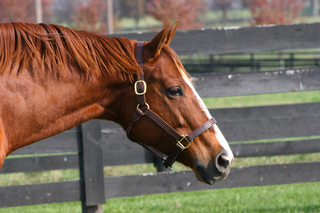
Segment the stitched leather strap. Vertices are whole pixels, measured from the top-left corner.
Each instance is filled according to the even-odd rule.
[[[166,158],[153,149],[143,144],[139,143],[138,144],[140,145],[150,152],[152,154],[157,158],[163,162],[167,159]],[[166,168],[168,168],[167,166]]]
[[[136,142],[131,136],[131,134],[130,136],[131,130],[134,124],[142,117],[143,113],[143,111],[139,109],[137,109],[135,113],[134,113],[128,126],[126,130],[126,134],[128,138],[129,139],[134,142]]]
[[[171,152],[167,158],[166,158],[153,149],[143,144],[138,143],[151,153],[162,161],[164,166],[171,169],[172,165],[178,156],[184,149],[188,148],[191,142],[197,137],[207,130],[216,123],[216,119],[212,118],[198,128],[188,135],[184,136],[180,134],[166,122],[160,117],[150,109],[145,100],[146,84],[144,81],[143,64],[142,52],[143,48],[143,42],[137,42],[136,58],[139,65],[141,69],[141,73],[137,75],[137,81],[135,84],[135,88],[138,98],[138,102],[139,104],[136,111],[133,115],[129,124],[126,130],[127,136],[130,140],[134,141],[130,134],[133,126],[143,115],[147,116],[172,136],[174,137],[177,142],[176,146],[172,152]],[[143,110],[139,107],[142,107],[147,104],[147,108]],[[184,145],[185,141],[187,142],[187,145]]]
[[[134,123],[138,121],[142,115],[146,115],[147,116],[167,132],[171,135],[178,141],[182,140],[182,139],[185,137],[181,135],[167,123],[155,113],[149,109],[145,109],[142,113],[142,110],[138,109],[137,109],[136,113],[132,116],[131,124],[127,130],[127,136],[130,140],[134,141],[133,140],[130,135],[130,133],[131,129],[134,124]],[[167,158],[164,157],[157,152],[151,148],[143,144],[138,143],[145,148],[150,152],[156,157],[161,160],[166,168],[170,168],[178,156],[189,144],[181,146],[182,145],[176,144],[176,145],[175,149],[171,152]],[[200,135],[216,123],[216,119],[212,118],[209,120],[186,137],[187,139],[187,143],[191,143],[194,139]]]
[[[145,116],[146,115],[152,120],[171,135],[178,141],[182,139],[182,136],[174,129],[161,118],[156,114],[152,111],[148,109],[147,108],[144,112]]]
[[[205,123],[201,126],[188,135],[187,138],[189,141],[193,141],[193,140],[204,132],[212,126],[218,122],[212,117],[212,118]]]
[[[216,123],[216,119],[212,118],[209,120],[204,124],[195,130],[190,134],[186,137],[189,143],[191,143],[194,139],[200,135]],[[181,147],[178,143],[175,148],[170,154],[167,158],[163,163],[163,164],[166,168],[170,168],[178,156],[184,149],[184,147]]]
[[[143,41],[139,41],[138,43],[137,41],[136,54],[136,59],[138,63],[140,68],[141,68],[141,72],[137,75],[137,81],[144,81],[143,64],[142,52],[143,48]],[[138,95],[139,104],[140,106],[144,106],[145,102],[145,94],[141,95]],[[137,83],[137,90],[139,93],[143,93],[144,89],[145,90],[144,86],[146,86],[142,83]]]

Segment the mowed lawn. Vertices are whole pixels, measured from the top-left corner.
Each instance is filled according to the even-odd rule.
[[[288,213],[315,212],[320,212],[320,182],[314,182],[310,183],[305,183],[282,185],[211,190],[140,196],[111,199],[107,200],[103,208],[103,212],[137,212],[141,213],[158,212],[237,212],[284,212]],[[217,108],[284,104],[299,103],[320,102],[320,91],[311,91],[309,92],[283,93],[277,94],[257,95],[237,97],[229,97],[209,99],[204,99],[204,101],[209,108]],[[78,170],[67,170],[65,171],[59,171],[28,173],[21,173],[0,175],[0,186],[9,185],[29,184],[41,182],[60,181],[74,179],[78,178]],[[80,202],[73,202],[69,203],[62,203],[20,207],[4,208],[0,209],[0,213],[27,212],[57,213],[60,212],[81,212],[81,206]],[[239,159],[235,160],[234,166],[258,165],[262,164],[285,163],[304,161],[320,161],[320,153],[314,154],[253,158]],[[136,165],[132,166],[105,167],[105,176],[111,176],[135,174],[155,171],[152,165]],[[186,169],[179,165],[175,167],[178,170]]]
[[[307,183],[284,185],[266,186],[211,190],[153,195],[121,198],[106,200],[107,204],[103,206],[103,212],[108,213],[114,212],[129,213],[161,213],[190,213],[194,212],[205,213],[250,213],[265,212],[296,213],[309,212],[311,213],[320,212],[320,182],[313,183]],[[0,209],[0,213],[66,213],[81,212],[80,202],[75,202],[71,203],[64,203],[8,208]]]

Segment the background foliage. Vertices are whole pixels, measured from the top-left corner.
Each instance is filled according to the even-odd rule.
[[[214,27],[234,25],[242,26],[262,24],[282,24],[300,22],[310,19],[312,8],[312,0],[206,0],[113,0],[113,17],[117,32],[128,31],[141,31],[157,30],[169,21],[180,20],[179,28],[184,30],[193,29],[199,29],[205,27]],[[42,0],[44,18],[44,22],[49,23],[62,24],[77,29],[82,29],[104,33],[108,33],[106,23],[108,13],[107,0]],[[9,22],[13,21],[30,22],[35,22],[34,12],[34,0],[0,0],[0,22]]]

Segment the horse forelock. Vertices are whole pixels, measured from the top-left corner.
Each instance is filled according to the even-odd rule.
[[[11,70],[15,68],[20,72],[25,69],[34,74],[40,69],[44,72],[56,72],[64,74],[68,65],[73,66],[78,73],[96,76],[107,74],[115,75],[123,79],[127,78],[132,79],[134,74],[138,73],[140,69],[135,59],[134,52],[134,48],[129,39],[118,37],[114,38],[95,33],[84,31],[73,30],[69,28],[57,25],[35,24],[13,23],[0,23],[0,74],[9,68]]]

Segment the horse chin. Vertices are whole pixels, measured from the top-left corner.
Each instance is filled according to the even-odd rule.
[[[224,174],[222,174],[216,170],[215,170],[212,172],[208,172],[208,169],[201,165],[197,165],[195,168],[195,171],[197,179],[202,182],[206,183],[210,185],[212,185],[219,181],[221,181],[225,179],[230,171],[230,169],[228,173]]]

